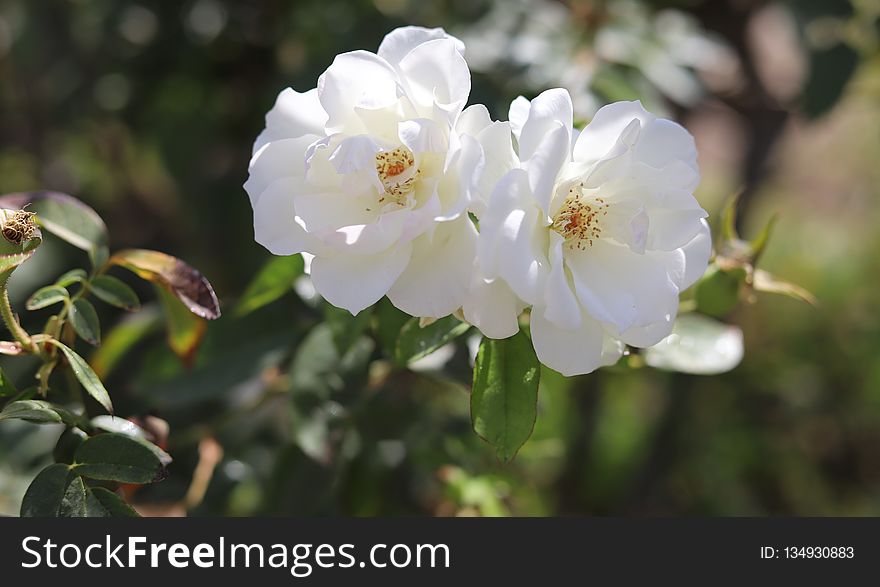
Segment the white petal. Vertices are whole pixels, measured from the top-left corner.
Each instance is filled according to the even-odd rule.
[[[481,104],[475,104],[466,108],[461,114],[456,122],[456,132],[476,136],[484,129],[492,123],[491,118],[486,107]]]
[[[508,119],[510,123],[512,131],[518,142],[520,141],[522,130],[528,118],[531,102],[523,96],[519,96],[513,100],[509,108]]]
[[[294,139],[285,139],[268,143],[259,149],[252,158],[249,167],[249,177],[243,187],[248,192],[252,206],[265,189],[275,180],[287,177],[302,177],[305,173],[305,154],[310,145],[320,138],[314,135],[305,135]]]
[[[329,302],[335,306],[346,309],[355,314],[375,303],[384,296],[405,268],[410,258],[412,246],[407,243],[372,256],[336,254],[325,256],[316,256],[311,263],[311,277],[316,289]]]
[[[537,202],[546,216],[549,216],[551,203],[553,197],[557,179],[565,163],[569,160],[570,146],[570,128],[566,128],[554,122],[555,127],[548,130],[541,143],[526,164],[528,172],[530,187]]]
[[[712,243],[711,232],[707,221],[704,218],[701,222],[701,230],[693,239],[681,249],[685,255],[685,272],[681,289],[683,290],[694,284],[706,271],[712,252]]]
[[[274,140],[299,137],[308,134],[322,135],[327,116],[318,98],[318,93],[316,88],[303,93],[299,93],[291,88],[286,88],[280,92],[273,107],[266,115],[266,126]]]
[[[566,256],[581,302],[596,318],[613,325],[619,333],[633,326],[642,326],[666,320],[677,312],[679,288],[684,272],[684,255],[681,251],[663,252],[649,251],[644,254],[635,253],[627,247],[601,239],[583,251],[573,250]]]
[[[476,231],[473,225],[467,217],[439,225],[431,238],[426,234],[412,241],[413,250],[410,263],[387,294],[392,303],[401,310],[413,316],[440,318],[450,314],[463,305],[469,285],[474,262]]]
[[[485,162],[482,148],[476,140],[467,134],[460,137],[461,147],[453,156],[449,166],[438,187],[445,205],[442,214],[436,217],[435,221],[444,221],[456,219],[466,211],[471,205],[473,198],[478,197],[478,187],[477,180],[481,175]]]
[[[544,318],[562,328],[579,328],[581,321],[581,312],[579,303],[569,283],[563,258],[564,237],[556,232],[550,232],[550,269],[544,291]]]
[[[376,168],[376,154],[383,150],[382,146],[369,135],[357,135],[345,139],[335,148],[329,159],[337,173],[346,174],[369,170],[374,172]]]
[[[600,367],[612,364],[619,358],[623,348],[610,341],[606,342],[606,336],[599,322],[587,315],[583,317],[580,327],[576,329],[561,328],[544,318],[540,309],[533,309],[530,321],[532,340],[540,362],[566,376],[572,376],[590,373]]]
[[[622,101],[603,106],[580,134],[574,148],[574,161],[595,161],[601,159],[614,147],[622,133],[633,120],[639,120],[642,129],[656,118],[644,109],[639,101],[630,102]]]
[[[635,158],[653,167],[661,168],[673,161],[683,162],[695,171],[697,170],[697,153],[693,137],[690,133],[677,123],[664,119],[656,119],[651,123],[645,126],[635,150]]]
[[[419,45],[431,40],[448,38],[456,42],[457,50],[464,55],[465,45],[456,38],[449,35],[440,27],[431,29],[414,26],[408,26],[395,29],[385,36],[378,49],[378,55],[394,66],[398,65],[407,54]]]
[[[466,102],[470,91],[471,82],[469,69],[459,49],[459,41],[449,38],[428,41],[417,46],[404,57],[400,63],[400,69],[412,99],[428,117],[433,115],[435,103],[445,109],[450,115],[450,122],[458,115]]]
[[[573,120],[573,109],[570,95],[567,90],[557,88],[545,91],[531,101],[528,116],[523,126],[519,139],[519,154],[522,161],[531,158],[542,145],[547,134],[561,127],[566,131],[566,153],[570,145]]]
[[[507,338],[516,334],[519,330],[518,317],[526,306],[515,294],[511,288],[500,278],[487,283],[478,272],[473,272],[472,281],[463,305],[463,311],[465,319],[476,327],[487,337],[497,339]]]
[[[509,123],[503,122],[493,122],[487,126],[476,136],[483,150],[485,162],[477,182],[477,189],[472,201],[471,210],[480,219],[484,214],[494,187],[506,173],[518,165],[518,159],[513,147],[512,135]]]
[[[365,130],[362,122],[355,109],[360,108],[373,109],[386,107],[396,102],[398,97],[398,76],[394,69],[382,58],[372,53],[364,51],[356,51],[338,55],[332,64],[319,78],[317,90],[321,104],[328,115],[325,129],[328,135],[345,130],[349,134],[358,134]]]
[[[275,255],[288,255],[314,249],[313,240],[295,220],[294,194],[302,188],[301,180],[293,178],[286,178],[274,181],[261,195],[254,208],[254,224],[255,240]]]
[[[669,335],[674,325],[675,313],[662,320],[645,326],[634,326],[621,333],[620,339],[628,345],[639,348],[647,348],[656,344]]]
[[[447,151],[447,141],[445,132],[436,121],[421,118],[419,119],[403,121],[398,124],[398,135],[401,142],[414,153],[426,153],[430,152],[441,153]]]
[[[700,208],[688,210],[672,210],[654,207],[650,211],[651,223],[647,241],[647,248],[668,251],[684,246],[701,233],[703,229],[703,220],[708,214]]]
[[[548,271],[547,248],[547,233],[541,221],[542,213],[532,198],[525,170],[515,169],[503,177],[493,192],[485,216],[481,219],[478,246],[478,257],[483,274],[490,280],[499,276],[504,278],[520,298],[531,304],[539,302]]]

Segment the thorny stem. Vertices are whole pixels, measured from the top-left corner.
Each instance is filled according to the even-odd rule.
[[[7,285],[4,283],[0,288],[0,314],[5,324],[17,342],[19,342],[24,350],[33,354],[39,354],[39,349],[30,336],[21,326],[18,321],[13,310],[9,299]]]

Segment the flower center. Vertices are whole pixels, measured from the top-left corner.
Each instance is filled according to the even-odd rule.
[[[415,182],[421,172],[415,167],[414,154],[407,148],[402,146],[390,151],[384,151],[376,154],[376,167],[379,178],[385,191],[379,198],[379,203],[384,203],[389,200],[401,206],[405,205],[407,197],[413,190]]]
[[[594,240],[599,238],[602,232],[601,218],[607,215],[608,205],[601,197],[586,197],[583,193],[583,183],[571,187],[562,206],[553,219],[551,229],[562,235],[569,246],[583,250],[593,245]]]

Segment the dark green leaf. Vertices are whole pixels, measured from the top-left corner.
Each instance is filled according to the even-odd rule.
[[[235,315],[241,317],[246,315],[278,299],[291,291],[294,281],[304,272],[304,265],[302,256],[297,254],[289,256],[275,256],[268,260],[248,286],[235,310]]]
[[[132,311],[140,309],[140,302],[137,295],[131,287],[117,278],[107,275],[98,275],[90,283],[89,287],[96,297],[107,303],[126,310]]]
[[[92,495],[101,507],[103,511],[100,515],[103,517],[141,517],[138,513],[120,497],[116,494],[102,487],[90,487]],[[90,508],[90,515],[96,515],[95,507],[93,504]]]
[[[60,517],[88,517],[88,501],[89,493],[81,477],[74,477],[68,485],[60,505],[58,515]]]
[[[70,322],[78,335],[89,344],[96,345],[100,344],[100,323],[94,306],[87,300],[81,298],[75,300],[72,305],[70,311]]]
[[[411,318],[411,317],[394,306],[386,296],[376,304],[374,313],[376,318],[375,331],[376,336],[381,346],[390,357],[394,356],[398,338],[403,327]]]
[[[143,340],[150,335],[161,330],[162,326],[162,318],[157,307],[151,306],[135,314],[127,315],[103,337],[102,344],[90,358],[91,365],[98,376],[104,380],[119,364],[122,359]]]
[[[66,464],[53,464],[42,470],[28,487],[23,499],[20,513],[21,517],[57,517],[67,487],[70,470]]]
[[[14,396],[19,393],[13,383],[11,382],[2,369],[0,369],[0,398],[5,397],[10,397]]]
[[[404,325],[400,332],[395,349],[395,361],[398,365],[402,366],[419,359],[429,354],[459,337],[469,330],[470,325],[452,316],[448,316],[423,327],[420,324],[419,318],[412,318]]]
[[[60,463],[73,464],[75,450],[89,437],[84,431],[77,427],[72,427],[66,429],[60,436],[53,450],[53,457],[56,463]]]
[[[471,399],[471,418],[475,432],[495,448],[498,459],[508,463],[530,436],[535,424],[538,388],[540,377],[540,366],[531,342],[525,333],[521,331],[512,337],[500,340],[484,338],[481,343],[474,369],[474,381]]]
[[[338,308],[327,303],[324,310],[325,320],[332,330],[334,343],[340,355],[344,355],[365,330],[369,324],[372,313],[372,308],[364,309],[355,316],[346,310]]]
[[[32,294],[26,303],[27,310],[34,310],[41,309],[59,303],[66,301],[69,297],[67,290],[62,287],[53,285],[41,288]]]
[[[54,339],[48,339],[47,342],[54,345],[61,350],[68,362],[74,374],[88,394],[101,404],[107,411],[112,413],[113,409],[109,394],[101,381],[84,359],[64,344]]]
[[[143,484],[162,480],[165,475],[165,466],[170,459],[157,447],[126,435],[115,433],[105,433],[93,437],[84,442],[76,451],[74,470],[77,474],[96,479]]]
[[[42,400],[19,400],[7,404],[0,413],[0,421],[8,419],[19,419],[37,423],[64,423],[72,426],[76,425],[79,420],[78,416],[61,407]]]

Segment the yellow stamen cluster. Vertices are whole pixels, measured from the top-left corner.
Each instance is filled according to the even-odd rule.
[[[405,204],[407,195],[413,191],[415,182],[419,174],[419,170],[411,171],[415,163],[413,153],[405,147],[401,146],[391,151],[384,151],[376,154],[376,167],[379,178],[386,192],[379,197],[379,204],[384,203],[389,199],[401,206]]]
[[[585,198],[583,194],[583,184],[581,183],[570,188],[568,195],[561,208],[553,219],[551,229],[555,231],[564,237],[569,246],[583,250],[593,245],[595,239],[599,238],[602,232],[600,218],[607,215],[608,204],[600,197]]]

